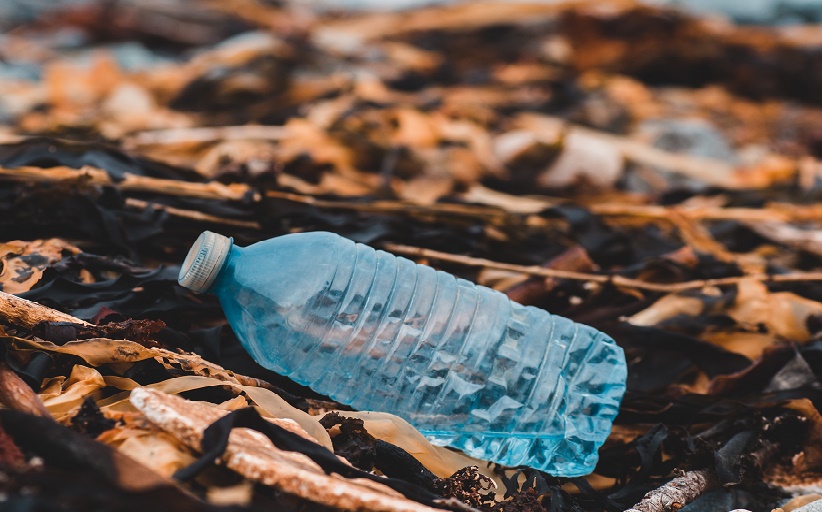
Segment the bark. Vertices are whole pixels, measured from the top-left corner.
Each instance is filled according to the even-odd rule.
[[[30,387],[10,368],[4,363],[0,363],[0,402],[8,408],[39,416],[52,417],[40,399]]]
[[[646,494],[641,501],[625,512],[666,512],[678,510],[708,491],[719,487],[720,483],[712,470],[699,470],[695,471],[688,471],[681,476],[672,480],[663,486]]]
[[[0,321],[11,325],[31,329],[41,321],[58,322],[67,322],[85,325],[91,325],[84,321],[64,313],[18,297],[4,292],[0,292]]]

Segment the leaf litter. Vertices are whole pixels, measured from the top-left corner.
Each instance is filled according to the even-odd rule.
[[[819,27],[745,27],[627,1],[533,5],[499,2],[425,7],[402,13],[313,11],[297,3],[252,1],[108,2],[85,0],[4,19],[0,59],[0,339],[0,488],[10,509],[142,510],[153,507],[199,510],[574,510],[769,510],[813,501],[822,481],[820,370],[822,363],[822,259],[818,244],[822,142],[819,80],[802,71],[819,64]],[[629,365],[628,392],[594,475],[563,480],[525,468],[503,468],[432,445],[403,419],[377,411],[352,411],[255,364],[228,328],[216,299],[191,294],[176,284],[177,270],[191,242],[204,228],[224,233],[243,245],[290,232],[326,230],[427,263],[611,334],[625,350]]]

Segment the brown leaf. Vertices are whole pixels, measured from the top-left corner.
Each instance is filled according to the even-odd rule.
[[[72,254],[77,254],[81,252],[79,248],[63,240],[57,238],[46,240],[22,241],[11,241],[0,244],[0,290],[10,294],[19,294],[29,290],[37,284],[41,278],[44,270],[49,266]]]
[[[406,499],[389,488],[376,483],[325,474],[322,468],[305,455],[276,448],[266,437],[257,432],[243,428],[231,431],[228,446],[222,460],[230,468],[250,479],[274,486],[286,493],[293,494],[305,499],[332,507],[347,509],[365,509],[375,511],[400,511],[419,512],[433,509]],[[225,414],[225,412],[145,388],[137,388],[132,392],[131,401],[148,419],[191,448],[199,451],[203,431],[212,423]],[[275,419],[269,420],[291,431],[295,428],[292,424]]]

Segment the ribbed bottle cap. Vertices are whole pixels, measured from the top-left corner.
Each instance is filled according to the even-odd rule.
[[[199,293],[206,292],[214,281],[229,253],[232,243],[232,238],[208,231],[204,231],[197,239],[188,253],[180,270],[178,278],[179,284]]]

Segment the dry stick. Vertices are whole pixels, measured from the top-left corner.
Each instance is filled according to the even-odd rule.
[[[363,15],[320,21],[315,32],[329,31],[355,37],[363,43],[399,34],[407,34],[421,31],[475,28],[491,25],[507,25],[526,22],[532,23],[536,20],[549,20],[568,9],[586,5],[587,2],[579,0],[566,0],[559,2],[544,3],[536,2],[490,2],[478,8],[473,2],[463,3],[459,2],[416,9],[412,11],[367,13]],[[611,0],[606,2],[609,8],[624,10],[636,5],[633,0]]]
[[[713,489],[720,487],[720,483],[715,474],[712,470],[687,471],[681,476],[670,481],[661,487],[647,493],[641,501],[624,512],[666,512],[678,510],[704,493]]]
[[[105,171],[89,166],[85,166],[79,170],[63,167],[55,167],[47,169],[25,166],[12,169],[0,168],[0,179],[27,182],[77,182],[90,185],[114,187],[124,191],[151,192],[164,195],[194,197],[219,200],[243,200],[248,194],[253,192],[251,188],[246,185],[240,184],[225,185],[217,182],[200,183],[140,176],[126,173],[124,179],[118,182],[113,181]]]
[[[105,171],[87,166],[79,170],[63,167],[48,168],[22,167],[10,169],[0,167],[0,180],[28,182],[33,181],[71,182],[78,181],[92,185],[115,187],[126,192],[149,192],[162,195],[196,197],[217,200],[260,200],[261,196],[246,184],[197,183],[127,174],[121,182],[113,182]],[[552,220],[533,215],[528,216],[516,215],[502,209],[470,204],[446,204],[420,205],[399,201],[382,200],[364,203],[316,199],[312,196],[276,191],[267,191],[264,196],[322,208],[367,212],[409,214],[423,216],[455,218],[459,217],[489,223],[541,226],[552,224]],[[760,209],[744,208],[703,208],[687,209],[662,206],[600,203],[588,206],[592,213],[603,216],[616,217],[632,217],[651,220],[668,219],[674,211],[690,219],[756,221],[760,220],[799,221],[822,220],[822,205],[804,205],[800,206],[775,203]],[[546,208],[561,202],[545,201]]]
[[[163,195],[197,197],[216,200],[261,200],[251,187],[244,184],[198,183],[126,174],[125,179],[119,182],[113,182],[105,171],[86,166],[79,170],[63,167],[48,168],[24,167],[9,169],[0,167],[0,180],[28,182],[70,182],[79,181],[92,185],[115,187],[123,191],[148,192]],[[267,191],[264,196],[322,208],[370,212],[459,217],[485,222],[512,223],[536,226],[551,224],[551,220],[534,215],[526,216],[510,213],[498,207],[490,208],[486,205],[466,204],[446,204],[420,205],[399,201],[384,200],[362,203],[318,199],[312,196],[278,191]],[[598,203],[587,206],[593,214],[609,217],[630,217],[651,220],[668,219],[674,211],[690,219],[755,221],[766,220],[784,222],[822,220],[822,205],[795,205],[774,203],[760,209],[748,208],[726,208],[712,207],[688,209],[664,206],[605,203]],[[563,202],[546,200],[544,207],[548,208]]]
[[[125,206],[141,209],[149,208],[163,211],[173,216],[193,220],[208,222],[230,226],[247,228],[259,230],[261,228],[260,224],[254,221],[249,221],[219,217],[194,210],[181,209],[157,203],[152,203],[132,198],[125,198]]]
[[[14,326],[23,327],[29,330],[42,321],[55,322],[67,322],[84,325],[92,325],[87,322],[67,314],[18,297],[4,292],[0,292],[0,319],[9,324]]]
[[[28,385],[5,363],[0,363],[0,402],[8,408],[39,416],[52,417],[41,400],[29,385]]]
[[[702,469],[702,470],[682,472],[680,476],[660,487],[647,493],[641,501],[624,512],[675,512],[705,493],[720,487],[721,483],[718,479],[713,469]],[[758,471],[762,471],[781,451],[781,444],[762,440],[760,446],[749,455],[753,465]]]
[[[192,143],[211,142],[229,140],[280,140],[287,136],[289,131],[286,126],[224,126],[220,127],[178,128],[140,132],[124,139],[124,146],[132,148],[140,146],[162,144]]]
[[[690,219],[680,211],[673,211],[668,219],[678,230],[682,239],[689,246],[701,252],[704,252],[712,255],[719,261],[727,263],[731,263],[737,260],[737,256],[728,251],[723,245],[716,241],[708,231],[696,220]]]
[[[815,205],[796,207],[789,205],[774,203],[758,209],[750,208],[723,208],[717,207],[695,208],[682,208],[653,205],[642,205],[611,203],[599,203],[587,206],[591,212],[601,216],[616,217],[633,217],[651,220],[668,219],[672,212],[677,212],[688,218],[706,220],[735,220],[746,221],[777,220],[784,221],[817,220],[822,219],[822,208]]]
[[[538,266],[529,266],[500,263],[485,259],[451,254],[434,250],[397,244],[382,244],[385,249],[393,253],[420,258],[427,258],[470,266],[516,272],[532,275],[554,278],[589,281],[601,283],[611,283],[617,286],[667,293],[674,293],[687,290],[718,286],[731,285],[750,279],[775,282],[814,281],[822,281],[822,272],[795,272],[777,275],[763,274],[752,274],[744,276],[715,279],[696,280],[676,283],[657,283],[615,275],[605,275],[550,269]]]
[[[105,171],[87,166],[79,170],[62,167],[44,169],[32,167],[21,167],[13,169],[0,168],[0,180],[35,182],[49,181],[56,182],[80,182],[92,185],[114,187],[126,192],[149,192],[162,195],[196,197],[207,199],[240,201],[249,198],[254,201],[258,201],[262,198],[249,186],[242,184],[225,185],[217,182],[201,183],[172,180],[133,175],[127,173],[122,181],[114,182]],[[398,201],[379,201],[367,203],[354,203],[342,201],[320,200],[312,196],[276,191],[266,191],[266,197],[279,199],[322,208],[369,212],[414,214],[422,216],[445,217],[450,218],[461,217],[479,221],[503,223],[514,221],[514,217],[506,212],[481,206],[454,204],[445,204],[424,206]],[[544,219],[540,219],[543,224],[551,223]]]

